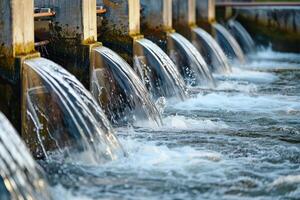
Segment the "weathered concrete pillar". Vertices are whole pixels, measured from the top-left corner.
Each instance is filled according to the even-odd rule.
[[[168,47],[168,43],[167,42],[169,34],[174,32],[173,26],[172,15],[172,0],[158,0],[154,1],[150,0],[141,0],[141,30],[142,34],[160,46],[163,50],[167,51]]]
[[[196,21],[197,25],[204,29],[208,32],[214,35],[214,30],[211,25],[213,23],[216,21],[216,13],[215,0],[196,0]]]
[[[159,0],[155,1],[147,0],[141,0],[142,12],[142,16],[141,21],[143,33],[148,31],[150,32],[149,34],[154,31],[154,32],[159,31],[168,31],[172,29],[172,0]]]
[[[91,48],[101,45],[97,41],[97,28],[96,5],[96,0],[35,0],[35,7],[46,7],[54,9],[56,13],[52,23],[49,24],[50,28],[50,44],[48,45],[49,59],[63,66],[73,74],[89,89],[90,84],[89,69]]]
[[[197,18],[197,22],[208,22],[210,23],[215,21],[215,14],[216,16],[215,9],[215,0],[196,0]]]
[[[99,41],[103,42],[104,45],[114,50],[126,60],[129,64],[133,63],[132,59],[133,51],[133,43],[136,38],[142,37],[140,34],[140,0],[121,0],[117,1],[109,0],[102,0],[103,5],[108,10],[104,16],[103,22],[101,27],[98,27],[99,33]]]
[[[196,27],[196,0],[173,0],[173,26],[177,32],[181,33],[181,34],[190,39],[191,39],[192,35],[192,29]]]
[[[1,93],[0,98],[0,109],[10,119],[19,132],[21,129],[21,86],[20,82],[21,78],[23,60],[29,57],[36,57],[40,54],[35,53],[34,44],[33,6],[33,0],[1,0],[0,3],[0,89]]]

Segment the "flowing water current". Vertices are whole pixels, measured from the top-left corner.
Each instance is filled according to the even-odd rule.
[[[64,164],[49,160],[41,163],[45,170],[51,185],[51,191],[55,199],[205,199],[299,199],[300,193],[300,55],[274,52],[267,49],[249,56],[249,60],[246,64],[232,67],[232,74],[220,75],[214,75],[217,81],[217,87],[213,89],[205,89],[198,87],[190,88],[191,97],[184,101],[168,99],[163,118],[163,127],[157,127],[155,123],[141,121],[129,126],[117,128],[118,137],[128,155],[123,158],[102,164],[86,164],[80,159],[76,162]],[[78,155],[78,159],[85,156]]]

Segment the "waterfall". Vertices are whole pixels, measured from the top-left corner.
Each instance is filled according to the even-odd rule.
[[[22,199],[26,199],[39,200],[39,199],[48,200],[52,199],[49,194],[47,181],[45,181],[43,173],[39,166],[35,162],[31,156],[25,145],[21,140],[15,130],[6,118],[1,112],[0,115],[0,169],[1,173],[0,178],[0,200]]]
[[[222,49],[219,45],[211,35],[201,28],[198,27],[193,29],[197,36],[197,39],[201,42],[197,42],[197,46],[206,54],[207,62],[210,62],[213,68],[214,73],[215,72],[222,73],[227,73],[231,71],[231,67],[229,65],[228,60],[225,54]]]
[[[191,85],[206,85],[214,87],[215,86],[215,82],[209,69],[204,59],[197,49],[188,40],[181,35],[177,33],[173,33],[169,35],[171,36],[170,37],[174,42],[174,46],[172,50],[171,51],[171,57],[176,64],[179,69],[185,78],[186,82],[187,82]]]
[[[153,96],[157,98],[162,96],[167,97],[171,97],[175,96],[183,100],[187,97],[187,93],[185,84],[183,79],[175,65],[165,52],[159,47],[148,39],[140,39],[135,41],[135,50],[134,67]]]
[[[221,25],[217,23],[214,23],[213,26],[216,31],[216,38],[218,42],[223,49],[224,51],[231,59],[236,58],[241,62],[244,62],[245,60],[245,56],[240,46],[233,36]]]
[[[121,119],[125,118],[125,122],[129,121],[128,117],[134,117],[140,119],[146,118],[155,121],[159,126],[161,122],[160,114],[150,97],[149,93],[144,85],[135,72],[130,66],[129,64],[113,51],[105,47],[99,47],[94,49],[94,61],[92,80],[92,92],[95,97],[102,106],[111,120],[116,124]]]
[[[241,44],[241,46],[245,52],[253,52],[255,48],[255,44],[252,38],[245,28],[237,21],[235,20],[229,20],[228,25],[232,33],[240,44]]]
[[[27,109],[26,114],[24,133],[24,138],[26,138],[26,142],[36,156],[47,157],[50,151],[59,149],[59,153],[65,153],[69,157],[76,156],[75,152],[90,152],[86,158],[88,161],[97,163],[115,159],[120,155],[124,155],[122,148],[114,134],[113,130],[103,111],[91,95],[75,77],[58,65],[44,58],[37,58],[24,61],[23,80],[24,96],[23,104],[25,104]]]

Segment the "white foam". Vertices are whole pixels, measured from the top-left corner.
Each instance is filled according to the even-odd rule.
[[[300,71],[300,55],[298,54],[290,53],[276,52],[268,48],[269,49],[264,49],[253,54],[249,56],[251,61],[247,63],[242,67],[250,69],[263,70],[282,70],[292,69],[290,70],[299,69]]]
[[[277,80],[278,78],[277,76],[271,73],[263,72],[256,71],[243,69],[235,67],[232,68],[232,72],[231,74],[215,75],[216,78],[223,80],[231,80],[246,81],[250,83],[269,83]]]
[[[207,119],[195,119],[177,115],[172,115],[164,118],[163,119],[163,126],[159,127],[154,125],[153,123],[148,121],[138,122],[134,125],[136,126],[145,128],[150,131],[170,131],[174,132],[191,131],[209,130],[213,130],[217,131],[223,129],[228,129],[229,127],[227,124],[221,121],[214,121]]]
[[[188,146],[177,148],[170,148],[164,145],[158,145],[154,142],[147,141],[147,143],[132,139],[123,139],[120,141],[124,144],[125,149],[128,153],[128,157],[120,160],[105,164],[106,167],[112,167],[115,169],[126,169],[135,171],[138,170],[142,173],[147,171],[152,173],[157,171],[164,172],[175,171],[185,175],[189,175],[191,169],[197,169],[197,173],[202,173],[200,169],[202,168],[211,168],[211,165],[215,165],[216,162],[220,162],[222,159],[222,155],[216,152],[207,150],[198,150]]]
[[[258,88],[256,84],[250,83],[243,81],[231,81],[227,80],[229,81],[219,81],[217,87],[213,90],[220,91],[238,91],[242,92],[251,93],[257,92],[257,88]]]
[[[279,60],[284,60],[294,62],[300,62],[300,55],[295,53],[279,52],[273,51],[270,47],[266,49],[263,49],[251,55],[250,54],[250,58],[255,59],[262,59]]]
[[[236,94],[216,93],[212,93],[206,95],[200,94],[196,97],[172,106],[177,109],[184,110],[212,110],[235,111],[239,111],[260,112],[265,113],[277,111],[282,111],[287,112],[290,110],[300,110],[300,101],[299,97],[278,95],[253,96],[246,94]]]

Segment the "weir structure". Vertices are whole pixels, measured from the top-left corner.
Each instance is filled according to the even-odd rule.
[[[40,56],[40,54],[36,52],[34,46],[33,1],[31,0],[25,0],[21,3],[17,0],[1,0],[0,5],[0,57],[0,89],[1,93],[0,98],[0,108],[13,124],[20,133],[22,124],[22,120],[21,110],[23,110],[22,104],[23,90],[21,82],[22,82],[22,74],[24,73],[23,64],[24,60]]]

